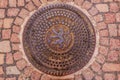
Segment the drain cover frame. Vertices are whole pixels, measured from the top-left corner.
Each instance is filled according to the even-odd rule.
[[[82,11],[75,7],[74,6],[62,3],[56,3],[58,4],[53,4],[43,7],[35,12],[28,20],[26,24],[23,32],[23,36],[22,38],[24,51],[27,57],[31,64],[39,70],[49,75],[56,76],[65,76],[76,72],[82,69],[89,61],[94,53],[96,41],[96,37],[94,28],[89,19]]]

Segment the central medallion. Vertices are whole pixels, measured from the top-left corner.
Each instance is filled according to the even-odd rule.
[[[92,56],[94,52],[96,41],[95,32],[93,27],[88,17],[78,9],[76,7],[66,4],[60,3],[58,4],[52,4],[39,9],[30,17],[25,26],[23,33],[23,45],[24,51],[27,57],[31,64],[39,70],[47,74],[55,76],[63,76],[71,74],[80,70],[88,63]]]
[[[73,45],[74,41],[74,36],[72,32],[70,31],[69,27],[66,26],[62,24],[57,24],[59,25],[54,25],[47,31],[45,39],[45,44],[49,47],[47,48],[56,53],[64,53],[70,50]]]

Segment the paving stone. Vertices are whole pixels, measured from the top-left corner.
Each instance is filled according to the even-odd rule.
[[[113,13],[106,13],[105,16],[105,22],[108,23],[114,23],[115,21],[115,14]]]
[[[118,74],[118,80],[120,80],[120,74]]]
[[[97,76],[96,75],[95,80],[103,80],[101,76]]]
[[[120,37],[120,23],[118,26],[118,34]]]
[[[4,54],[0,54],[0,65],[3,64],[4,64],[4,59],[5,55]]]
[[[25,9],[22,9],[19,14],[19,16],[23,18],[23,19],[28,16],[29,12]]]
[[[6,67],[6,74],[8,75],[12,75],[10,74],[16,75],[20,74],[20,72],[17,68],[16,66],[8,66],[10,67]]]
[[[0,0],[0,8],[7,8],[8,2],[8,0]]]
[[[87,10],[91,8],[92,4],[90,2],[86,1],[85,0],[82,6],[82,8],[86,9]]]
[[[18,36],[18,34],[13,33],[11,37],[11,42],[20,42],[20,40]]]
[[[98,55],[96,60],[100,63],[103,64],[105,62],[105,58],[104,55],[100,54]]]
[[[0,80],[5,80],[5,78],[1,77],[0,76]]]
[[[18,61],[17,60],[16,65],[19,70],[22,70],[27,66],[27,62],[23,59]]]
[[[98,10],[94,7],[92,7],[88,12],[93,16],[97,14],[98,12]]]
[[[17,8],[9,8],[7,12],[7,16],[14,17],[12,16],[17,16],[17,15],[19,11],[19,9]]]
[[[7,53],[6,56],[6,64],[13,64],[14,60],[13,62],[13,58],[12,53]]]
[[[14,25],[13,28],[13,32],[18,33],[20,33],[21,27],[19,26]]]
[[[120,12],[118,13],[116,13],[116,21],[119,22],[120,22]]]
[[[102,70],[106,72],[107,72],[120,71],[120,64],[110,63],[105,63],[103,66]]]
[[[33,71],[31,75],[31,80],[39,80],[41,76],[41,74],[36,71]]]
[[[110,35],[109,34],[108,30],[101,30],[99,33],[100,38],[101,37],[106,36],[106,37]]]
[[[14,53],[13,58],[14,56],[14,60],[20,60],[22,57],[22,52],[17,51],[19,52]]]
[[[107,24],[106,26],[105,22],[101,22],[97,24],[98,31],[99,30],[107,28]]]
[[[111,51],[113,49],[119,49],[120,47],[120,41],[117,39],[110,39],[110,47]]]
[[[85,0],[74,0],[75,4],[79,5],[80,7],[84,1]]]
[[[16,77],[11,77],[13,78],[6,78],[6,80],[17,80]]]
[[[109,38],[104,37],[100,37],[100,43],[101,45],[105,45],[108,46],[109,44]]]
[[[18,0],[17,4],[20,8],[21,7],[25,5],[25,1],[23,0]]]
[[[4,29],[6,30],[2,30],[2,39],[10,39],[11,33],[11,29]]]
[[[98,72],[101,68],[100,64],[99,64],[96,62],[94,62],[91,66],[92,70],[96,72]]]
[[[23,19],[18,17],[16,18],[14,23],[17,25],[22,25],[23,21]]]
[[[109,8],[107,4],[97,4],[96,7],[97,8],[99,12],[108,12],[109,10]]]
[[[0,66],[0,75],[4,74],[3,68],[4,67]]]
[[[3,21],[4,20],[0,19],[0,28],[4,27],[3,26]]]
[[[19,44],[12,44],[12,50],[19,50]]]
[[[31,0],[33,1],[35,5],[39,7],[41,4],[42,3],[38,0]]]
[[[4,19],[4,23],[3,27],[6,28],[11,28],[13,22],[13,18],[6,18]]]
[[[5,16],[5,9],[0,9],[0,18],[4,18]]]
[[[83,73],[82,73],[85,79],[86,80],[92,80],[94,76],[94,74],[89,68],[85,70],[84,69]]]
[[[99,48],[99,52],[104,55],[107,55],[108,53],[108,48],[104,46],[100,46]]]
[[[117,36],[117,25],[115,24],[108,24],[109,32],[110,36],[112,37],[113,36]]]
[[[75,75],[74,77],[76,78],[73,80],[83,80],[81,75]]]
[[[107,73],[104,75],[104,80],[115,80],[115,74]]]
[[[113,50],[115,51],[110,51],[110,53],[108,55],[108,59],[106,60],[111,61],[118,61],[119,57],[119,51],[117,51]]]
[[[110,3],[110,10],[111,12],[115,12],[119,11],[119,7],[117,3]]]
[[[11,51],[10,42],[8,41],[1,41],[0,44],[0,52],[10,52]]]
[[[104,2],[113,2],[113,0],[104,0]]]
[[[16,7],[16,5],[17,1],[15,0],[9,0],[9,6],[12,7]]]
[[[94,17],[95,21],[98,22],[103,21],[103,16],[99,14],[95,16]]]
[[[35,9],[35,7],[32,2],[29,2],[25,7],[30,11],[36,10]]]
[[[30,77],[32,73],[33,76],[33,73],[34,69],[30,66],[26,67],[24,70],[24,74],[26,77]],[[33,77],[35,77],[34,75]],[[34,78],[34,80],[35,80],[35,79]],[[38,78],[38,80],[39,80],[39,79]]]
[[[46,75],[42,75],[41,80],[51,80],[51,78]]]
[[[92,3],[99,3],[103,0],[91,0]]]

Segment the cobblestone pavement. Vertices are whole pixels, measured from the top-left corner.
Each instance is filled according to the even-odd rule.
[[[60,1],[66,3],[71,2],[84,9],[90,14],[96,23],[97,24],[96,28],[99,34],[99,40],[98,53],[96,57],[95,56],[95,61],[86,69],[80,74],[76,75],[74,75],[74,78],[60,79],[53,79],[43,73],[38,72],[34,67],[30,66],[26,60],[24,58],[23,54],[20,50],[19,45],[21,44],[20,39],[20,32],[22,28],[21,26],[25,20],[25,19],[29,14],[31,12],[38,9],[41,5],[54,1],[54,0],[6,0],[0,0],[0,80],[120,80],[120,0],[57,0],[55,1]]]

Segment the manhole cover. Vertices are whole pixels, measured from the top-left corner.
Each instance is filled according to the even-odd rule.
[[[74,73],[75,72],[83,68],[88,62],[91,58],[94,52],[95,46],[95,33],[92,25],[88,18],[78,9],[70,5],[60,3],[62,4],[57,4],[49,5],[40,9],[31,16],[26,25],[23,34],[23,44],[25,53],[28,58],[28,59],[33,65],[34,66],[41,71],[47,74],[55,76],[63,76]]]

